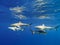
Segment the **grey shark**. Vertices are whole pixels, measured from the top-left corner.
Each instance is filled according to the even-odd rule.
[[[48,33],[41,30],[31,30],[32,34],[45,34]]]
[[[57,30],[60,26],[60,25],[54,26],[56,27],[47,26],[44,24],[37,26],[34,27],[36,28],[43,31],[48,30],[52,30],[52,29],[57,31]]]
[[[20,27],[7,27],[10,29],[14,31],[20,31],[18,30],[23,31],[25,30]]]
[[[18,27],[25,26],[29,26],[31,24],[27,24],[22,22],[18,22],[18,23],[11,24],[11,26]]]

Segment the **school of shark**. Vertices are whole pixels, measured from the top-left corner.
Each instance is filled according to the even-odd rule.
[[[54,30],[57,31],[60,26],[60,24],[57,25],[56,26],[50,26],[42,23],[42,24],[36,25],[36,26],[34,26],[34,27],[36,30],[33,30],[31,27],[33,25],[33,23],[30,23],[30,24],[29,23],[25,23],[21,21],[11,24],[10,27],[7,28],[14,31],[24,31],[24,28],[21,26],[30,27],[30,31],[32,34],[47,34],[48,30],[50,31],[50,30]],[[19,18],[21,20],[21,19],[29,19],[30,18],[22,14],[23,11],[25,11],[26,7],[24,7],[25,5],[24,6],[16,6],[16,7],[11,7],[11,8],[9,8],[9,9],[15,17]],[[34,8],[32,12],[34,13],[34,12],[43,13],[46,11],[46,12],[49,11],[49,10],[39,10],[41,7],[42,6],[47,8],[46,6],[43,5],[47,4],[47,2],[43,2],[43,0],[37,0],[37,1],[36,0],[34,4],[32,3],[34,7],[33,7]],[[52,14],[52,16],[49,16],[49,14],[39,15],[38,16],[35,16],[33,18],[42,19],[43,20],[43,19],[51,19],[52,18],[52,19],[55,19],[55,17],[53,16],[53,14]],[[55,12],[56,14],[60,9],[57,9],[57,10],[53,10],[53,13]],[[51,4],[54,5],[54,3]],[[37,3],[36,5],[35,3]],[[37,7],[36,6],[37,6]],[[27,11],[28,11],[28,10]],[[37,10],[38,10],[38,11]],[[50,10],[51,11],[51,10]]]
[[[46,30],[53,30],[57,31],[60,26],[60,25],[54,26],[56,27],[46,26],[45,24],[41,24],[43,25],[33,26],[38,30],[34,30],[30,29],[30,30],[32,33],[33,34],[46,34],[47,33]],[[15,23],[10,25],[12,27],[7,27],[10,29],[14,31],[23,31],[25,30],[21,27],[23,26],[27,26],[25,27],[33,25],[31,24],[24,23],[22,22],[17,22],[19,23]]]

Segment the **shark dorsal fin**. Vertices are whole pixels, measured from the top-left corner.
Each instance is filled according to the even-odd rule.
[[[45,26],[43,23],[42,26]]]
[[[22,23],[20,20],[19,23]]]

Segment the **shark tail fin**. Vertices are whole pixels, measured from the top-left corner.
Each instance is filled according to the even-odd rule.
[[[54,29],[57,31],[57,28]]]
[[[33,24],[31,23],[29,24],[25,25],[27,26],[31,26]]]
[[[31,26],[32,24],[33,23],[28,24]]]
[[[60,29],[60,25],[56,25],[58,26],[55,26],[55,27],[56,32],[59,27]]]
[[[56,32],[59,27],[59,25],[55,27]]]

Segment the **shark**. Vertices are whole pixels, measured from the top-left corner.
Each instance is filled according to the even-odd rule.
[[[20,31],[18,30],[23,31],[25,30],[20,27],[7,27],[10,29],[14,31]]]
[[[31,30],[32,34],[46,34],[47,32],[40,30]]]
[[[47,30],[51,30],[52,29],[57,30],[58,29],[60,25],[58,25],[54,27],[50,26],[47,26],[44,24],[40,25],[34,27],[36,28],[43,31]]]
[[[11,26],[16,27],[27,26],[31,25],[29,24],[27,24],[22,22],[18,22],[18,23],[11,24]]]

